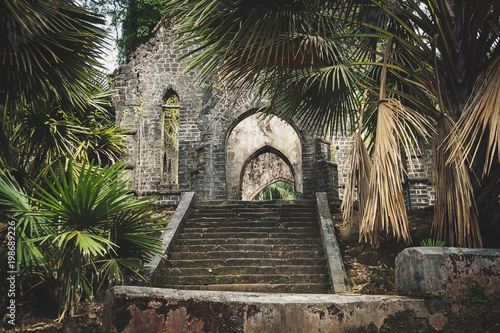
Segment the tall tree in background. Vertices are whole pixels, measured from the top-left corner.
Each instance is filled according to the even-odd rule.
[[[167,12],[176,19],[176,29],[180,36],[201,46],[192,55],[188,69],[199,68],[200,81],[211,79],[228,86],[252,90],[269,99],[268,109],[285,118],[293,117],[309,127],[322,131],[349,130],[349,125],[360,124],[352,129],[358,138],[351,157],[354,165],[351,191],[357,183],[364,209],[361,221],[361,236],[377,246],[379,232],[383,230],[409,242],[408,225],[401,186],[403,170],[401,148],[408,157],[412,157],[421,139],[431,139],[434,145],[436,194],[433,233],[449,245],[480,247],[482,243],[477,220],[471,176],[467,164],[473,145],[480,144],[484,160],[497,166],[499,154],[494,152],[500,143],[499,70],[500,6],[493,0],[367,0],[307,1],[303,0],[253,1],[172,0],[167,3]],[[369,139],[367,148],[359,136]],[[353,206],[344,204],[347,211]]]
[[[111,1],[95,0],[84,0],[83,5],[90,9],[110,17],[110,25],[116,30],[115,39],[118,50],[118,64],[126,62],[129,55],[136,50],[139,45],[148,41],[154,28],[160,21],[162,17],[161,12],[163,8],[164,0],[115,0]]]
[[[164,0],[125,0],[126,11],[122,23],[121,36],[117,41],[117,45],[119,52],[119,63],[124,63],[130,53],[136,50],[139,45],[148,41],[151,36],[152,29],[161,21],[161,11]]]

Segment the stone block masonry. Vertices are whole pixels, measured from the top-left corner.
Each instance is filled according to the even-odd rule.
[[[465,292],[468,286],[475,282],[485,289],[486,294],[500,289],[500,250],[492,249],[472,249],[441,247],[419,247],[417,248],[408,248],[402,251],[396,259],[396,286],[398,294],[413,295],[424,295],[430,293],[444,293],[450,297],[456,297]]]
[[[341,332],[377,332],[386,318],[400,311],[408,311],[424,315],[429,313],[425,306],[425,301],[398,297],[350,295],[311,295],[271,294],[198,291],[185,291],[170,289],[131,287],[115,287],[107,292],[105,304],[104,323],[105,329],[111,329],[115,332],[264,332],[268,333]]]

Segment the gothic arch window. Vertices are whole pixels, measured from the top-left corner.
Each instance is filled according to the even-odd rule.
[[[162,179],[162,185],[178,185],[178,169],[179,147],[179,115],[180,103],[178,94],[173,89],[169,89],[165,94],[163,98],[162,108],[164,148],[163,151]]]

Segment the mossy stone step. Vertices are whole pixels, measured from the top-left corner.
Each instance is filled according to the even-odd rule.
[[[282,275],[305,274],[325,274],[325,267],[317,266],[261,266],[257,267],[239,266],[219,266],[221,267],[205,268],[175,267],[165,269],[166,275],[179,276],[200,275],[204,275],[208,276],[213,275],[229,275],[252,274],[275,274]]]
[[[165,262],[164,267],[171,267],[169,268],[177,267],[196,268],[207,267],[209,268],[225,266],[240,266],[255,267],[278,266],[321,266],[326,267],[326,259],[322,258],[291,258],[285,259],[263,258],[231,258],[227,259],[197,259],[169,260]]]
[[[168,275],[157,281],[164,285],[184,285],[195,284],[199,285],[218,284],[234,284],[238,283],[245,284],[258,284],[262,283],[267,284],[301,284],[313,281],[317,283],[327,283],[328,281],[326,274],[302,274],[290,275],[268,274],[243,274],[233,275],[227,274],[225,275],[190,275],[184,276]]]
[[[249,202],[239,201],[227,202],[219,206],[196,206],[190,218],[185,223],[168,254],[168,260],[163,260],[153,281],[156,286],[205,290],[224,290],[270,292],[297,292],[326,293],[330,288],[329,280],[314,201],[298,201],[294,202],[279,200],[271,202]]]
[[[303,258],[312,258],[316,256],[322,256],[324,251],[320,250],[318,251],[220,251],[198,252],[172,252],[168,254],[168,257],[174,260],[189,259],[220,259],[243,258],[261,258],[280,259]]]
[[[179,238],[176,243],[176,244],[184,246],[185,245],[211,245],[215,244],[219,245],[228,244],[260,244],[267,245],[265,244],[286,245],[315,244],[320,244],[321,240],[319,234],[317,237],[309,238],[285,238],[287,237],[279,238],[244,238],[246,239],[230,237],[232,238],[208,238],[209,234],[206,238]]]
[[[224,251],[318,251],[322,250],[322,246],[318,244],[294,244],[292,245],[288,244],[282,245],[284,244],[209,244],[207,245],[180,245],[176,246],[172,249],[171,253],[176,252],[193,252]]]
[[[202,268],[180,267],[175,267],[165,268],[165,273],[170,276],[187,276],[194,275],[198,276],[223,275],[260,274],[288,275],[299,274],[325,274],[325,267],[319,266],[261,266],[257,267],[239,266],[221,266],[219,267],[206,267]]]
[[[182,233],[179,237],[179,239],[201,239],[205,238],[216,239],[223,239],[234,238],[245,239],[249,239],[278,238],[303,239],[314,238],[318,238],[320,234],[319,229],[317,232],[311,233],[298,233],[276,232],[213,232],[209,233],[201,232],[190,233],[188,232]]]
[[[215,227],[278,227],[284,228],[297,227],[307,227],[318,228],[318,223],[315,218],[310,220],[292,221],[290,222],[277,219],[273,221],[252,221],[230,220],[204,221],[206,220],[191,220],[186,227],[194,228]]]
[[[197,290],[223,291],[246,292],[271,293],[300,293],[321,294],[325,294],[331,292],[330,284],[326,283],[307,283],[303,284],[224,284],[202,285],[171,285],[167,287],[176,289]]]
[[[318,227],[292,227],[286,228],[281,226],[271,227],[247,226],[220,226],[198,227],[194,227],[190,225],[183,228],[183,233],[230,233],[253,232],[278,233],[288,232],[286,233],[315,233],[318,231]]]

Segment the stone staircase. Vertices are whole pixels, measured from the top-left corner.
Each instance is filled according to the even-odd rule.
[[[239,201],[226,203],[222,205],[200,206],[196,207],[190,217],[185,223],[176,241],[168,254],[168,259],[163,259],[152,281],[152,285],[180,289],[265,292],[310,293],[329,293],[331,289],[326,260],[322,246],[319,226],[314,201]]]

